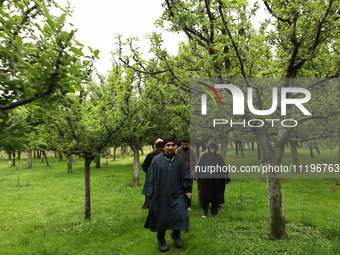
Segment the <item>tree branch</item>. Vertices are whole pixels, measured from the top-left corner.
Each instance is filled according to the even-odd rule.
[[[50,82],[46,91],[40,93],[38,92],[33,96],[19,100],[15,102],[10,103],[6,105],[0,105],[0,111],[3,111],[12,109],[16,107],[21,106],[34,101],[40,99],[53,93],[58,85],[55,82],[55,81],[59,74],[60,64],[61,66],[61,58],[66,47],[64,45],[60,50],[57,58],[55,66],[55,70],[51,76],[50,81]]]
[[[301,123],[309,120],[320,119],[326,119],[332,116],[336,116],[336,115],[340,114],[340,110],[335,111],[328,113],[330,114],[324,115],[314,115],[304,116],[306,115],[300,116],[294,119],[299,123]]]
[[[318,81],[313,82],[306,87],[307,91],[308,90],[314,87],[322,84],[330,80],[330,78],[323,78],[321,79],[316,80]]]
[[[210,6],[210,2],[211,4],[210,0],[205,0],[205,4],[207,12],[210,22],[210,34],[209,39],[211,43],[214,41],[214,24],[215,18],[211,11]]]
[[[291,20],[289,19],[285,19],[277,15],[276,15],[267,2],[268,1],[263,0],[265,1],[263,1],[267,9],[270,13],[273,16],[277,19],[283,22],[285,22],[291,25]]]
[[[164,95],[161,90],[156,87],[156,89],[161,95],[168,106],[176,115],[183,119],[186,123],[190,124],[190,120],[189,120],[186,118],[181,114],[174,110],[170,104],[167,99]]]
[[[249,84],[246,73],[245,74],[244,64],[240,53],[237,45],[233,37],[226,21],[224,16],[222,8],[222,4],[221,0],[218,0],[219,7],[218,5],[219,12],[224,26],[224,27],[227,32],[229,37],[232,42],[233,47],[237,55],[238,60],[239,60],[241,72],[248,86],[252,87],[251,84]]]
[[[317,139],[322,139],[334,137],[340,137],[340,133],[335,133],[337,134],[325,135],[320,135],[304,138],[293,139],[289,139],[289,141],[296,142],[304,142]]]
[[[193,28],[191,28],[185,24],[180,24],[181,27],[182,25],[183,30],[190,40],[194,38],[190,34],[194,35],[199,38],[198,42],[202,47],[206,47],[209,42],[209,40],[200,33]],[[171,17],[174,18],[175,18],[175,14],[173,10],[173,5],[177,4],[175,3],[172,5],[171,6],[172,1],[166,0],[167,7]],[[204,42],[206,43],[203,43]]]
[[[135,71],[140,73],[153,75],[158,74],[164,73],[170,71],[170,68],[157,71],[146,71],[139,69],[138,69],[134,67],[129,64],[128,63],[128,62],[123,59],[124,58],[119,57],[119,60],[123,62],[123,64],[129,68],[130,68]]]
[[[334,0],[330,0],[328,7],[325,12],[324,16],[323,17],[319,23],[317,31],[315,37],[314,41],[313,46],[309,48],[310,53],[308,57],[301,59],[301,61],[297,64],[293,67],[296,71],[300,69],[305,63],[307,61],[313,58],[312,57],[312,56],[316,50],[321,41],[320,39],[322,31],[321,32],[324,23],[330,11],[333,1]]]
[[[319,39],[320,39],[322,27],[330,11],[333,1],[334,0],[330,0],[328,7],[325,12],[324,16],[320,22],[318,26],[318,29],[316,34],[316,38],[313,45],[311,49],[314,52],[315,51],[317,47],[320,42]]]
[[[181,83],[184,87],[190,88],[190,86],[182,81],[175,73],[172,69],[167,60],[166,55],[165,57],[164,55],[163,60],[166,64],[168,67],[169,71],[175,79]]]
[[[292,18],[293,22],[293,31],[290,37],[290,41],[291,41],[293,45],[293,49],[291,55],[285,74],[285,78],[295,78],[297,70],[298,70],[297,66],[294,66],[295,61],[297,57],[301,43],[301,42],[298,41],[296,37],[296,24],[298,16],[295,12]]]

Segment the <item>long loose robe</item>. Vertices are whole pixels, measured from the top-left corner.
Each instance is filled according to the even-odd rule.
[[[168,230],[189,230],[189,218],[184,196],[190,189],[190,176],[189,169],[181,156],[175,153],[173,157],[170,159],[163,153],[159,153],[153,160],[149,169],[142,193],[152,198],[151,199],[149,205],[149,214],[145,224],[145,228],[149,228],[153,232],[160,232]]]
[[[216,173],[214,178],[208,178],[213,176],[208,173],[201,174],[197,174],[201,185],[202,202],[212,202],[220,204],[224,203],[224,198],[225,186],[228,181],[230,181],[228,173]],[[203,152],[198,163],[198,166],[204,169],[210,166],[217,166],[224,167],[225,165],[224,161],[221,155],[217,153],[213,154],[207,152]]]

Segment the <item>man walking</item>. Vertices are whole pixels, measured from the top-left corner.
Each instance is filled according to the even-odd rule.
[[[142,193],[150,198],[149,209],[149,213],[145,224],[145,228],[149,228],[152,232],[157,232],[157,237],[160,251],[165,252],[169,250],[169,248],[165,240],[165,235],[167,230],[173,230],[171,236],[174,241],[177,248],[183,248],[183,243],[180,237],[180,230],[189,230],[189,218],[184,198],[186,196],[191,199],[190,172],[183,158],[175,153],[174,154],[175,144],[175,139],[171,137],[164,138],[164,152],[154,157],[149,169]]]
[[[162,152],[163,152],[164,147],[164,143],[162,141],[158,141],[155,145],[155,150],[154,150],[147,155],[142,165],[143,172],[144,171],[147,175],[148,171],[148,170],[154,157]]]
[[[198,173],[198,178],[200,179],[202,195],[202,203],[203,213],[202,218],[206,218],[208,211],[209,207],[209,203],[212,203],[211,210],[212,216],[216,216],[218,213],[219,204],[223,204],[224,200],[225,186],[230,180],[228,172],[225,173],[221,172],[216,172],[213,177],[207,170],[212,166],[218,166],[221,168],[225,167],[225,163],[221,155],[217,153],[217,146],[214,142],[210,142],[208,147],[208,151],[203,153],[200,158],[198,165],[199,169],[204,169],[205,171]]]

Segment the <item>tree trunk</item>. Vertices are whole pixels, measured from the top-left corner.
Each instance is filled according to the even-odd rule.
[[[95,160],[95,164],[96,162],[95,168],[100,168],[100,154],[96,155]]]
[[[139,184],[139,151],[140,150],[137,149],[133,150],[134,156],[134,163],[133,180],[132,187],[137,187]]]
[[[254,142],[251,142],[251,150],[254,151]]]
[[[116,160],[116,152],[117,148],[115,147],[114,146],[114,151],[113,160]]]
[[[239,147],[241,151],[241,156],[244,157],[244,148],[243,150],[244,147],[242,143],[243,142],[239,142]]]
[[[44,157],[43,153],[40,152],[39,157],[41,161],[42,164],[44,161]]]
[[[17,187],[19,187],[20,179],[20,167],[21,163],[20,165],[21,161],[20,159],[19,161],[18,174]]]
[[[271,234],[272,238],[281,240],[284,239],[288,239],[287,233],[285,225],[285,218],[283,205],[282,200],[282,190],[280,174],[279,173],[267,174],[267,189],[269,209],[270,220],[271,230]]]
[[[27,153],[27,169],[28,169],[32,168],[32,151],[30,148]]]
[[[282,200],[282,190],[280,173],[272,173],[268,171],[267,174],[267,190],[269,210],[270,223],[271,231],[271,238],[281,240],[288,239],[287,233],[285,225],[285,218],[283,205]],[[276,143],[273,149],[271,142],[270,135],[267,129],[257,129],[255,133],[260,144],[263,161],[269,170],[269,166],[273,167],[281,162],[283,155],[285,147],[286,142]]]
[[[50,166],[48,160],[45,150],[44,152],[43,150],[42,155],[43,153],[42,159],[45,158],[47,166]]]
[[[94,158],[94,156],[85,156],[84,176],[85,191],[84,210],[84,219],[87,220],[91,218],[91,199],[90,192],[91,194],[90,183],[90,165]]]
[[[228,143],[228,137],[229,136],[225,135],[222,134],[220,138],[221,142],[221,154],[225,162],[226,162],[227,155]]]
[[[257,150],[258,160],[262,159],[261,158],[261,148],[259,143],[257,141]]]
[[[297,148],[298,144],[299,143],[291,141],[290,143],[292,155],[294,163],[297,168],[297,170],[300,165],[301,165],[299,160]]]
[[[59,161],[62,161],[63,160],[63,156],[62,152],[59,152]]]
[[[315,157],[313,155],[313,149],[312,145],[308,145],[310,152],[311,158]]]
[[[67,173],[71,173],[69,174],[73,173],[72,165],[72,161],[71,154],[70,154],[68,155],[67,156]]]
[[[316,144],[315,148],[318,154],[319,155],[320,155],[320,151],[317,145]]]
[[[239,143],[235,142],[235,154],[238,155],[239,155],[238,144]]]
[[[12,162],[12,166],[15,166],[16,160],[16,154],[14,149],[12,153],[13,155]]]

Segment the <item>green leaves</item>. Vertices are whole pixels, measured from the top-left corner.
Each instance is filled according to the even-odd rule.
[[[92,47],[88,46],[88,48],[93,55],[92,58],[93,60],[100,57],[99,56],[100,51],[98,50],[93,50]]]
[[[22,38],[18,36],[17,35],[15,39],[17,47],[19,51],[22,50],[22,45],[23,47],[22,42]]]
[[[63,24],[65,23],[66,19],[66,17],[67,13],[63,13],[58,19],[56,22],[56,26],[59,27]]]
[[[3,98],[3,104],[0,108],[0,112],[25,103],[25,99],[33,97],[36,100],[53,93],[60,87],[62,91],[74,92],[73,87],[82,80],[76,77],[81,75],[81,70],[88,69],[89,61],[82,63],[80,59],[85,56],[82,51],[83,45],[75,41],[74,36],[75,30],[69,32],[63,30],[68,12],[58,7],[63,13],[58,17],[51,14],[48,5],[43,1],[34,0],[36,11],[32,5],[32,1],[27,1],[21,0],[16,2],[15,8],[5,1],[0,7],[1,24],[0,35],[1,41],[0,52],[2,59],[2,70],[6,71],[1,73],[2,79],[0,82],[0,87],[7,87],[8,91],[16,91],[16,80],[21,80],[20,84],[25,84],[15,98],[13,95]],[[5,12],[10,8],[13,12]],[[98,51],[93,52],[98,57]],[[43,27],[42,22],[47,22]],[[66,81],[70,78],[70,82]],[[24,19],[18,17],[25,17]]]
[[[95,51],[89,56],[85,56],[82,50],[84,46],[75,40],[75,30],[67,31],[64,27],[67,17],[70,13],[69,8],[62,9],[51,1],[43,1],[37,0],[33,1],[19,0],[13,3],[6,1],[0,5],[0,54],[1,58],[0,79],[1,102],[0,107],[0,118],[4,120],[4,128],[10,127],[9,120],[15,117],[13,109],[20,108],[26,105],[35,111],[40,111],[35,107],[36,103],[46,111],[54,108],[57,102],[63,102],[65,93],[75,93],[82,83],[89,79],[92,70],[91,66],[94,56],[98,57],[99,52]],[[12,129],[6,129],[7,136],[1,136],[0,145],[7,141],[1,140],[9,138],[11,132],[14,138],[19,134]],[[52,7],[62,12],[57,17],[52,13]],[[39,115],[49,121],[49,117],[45,115]]]

